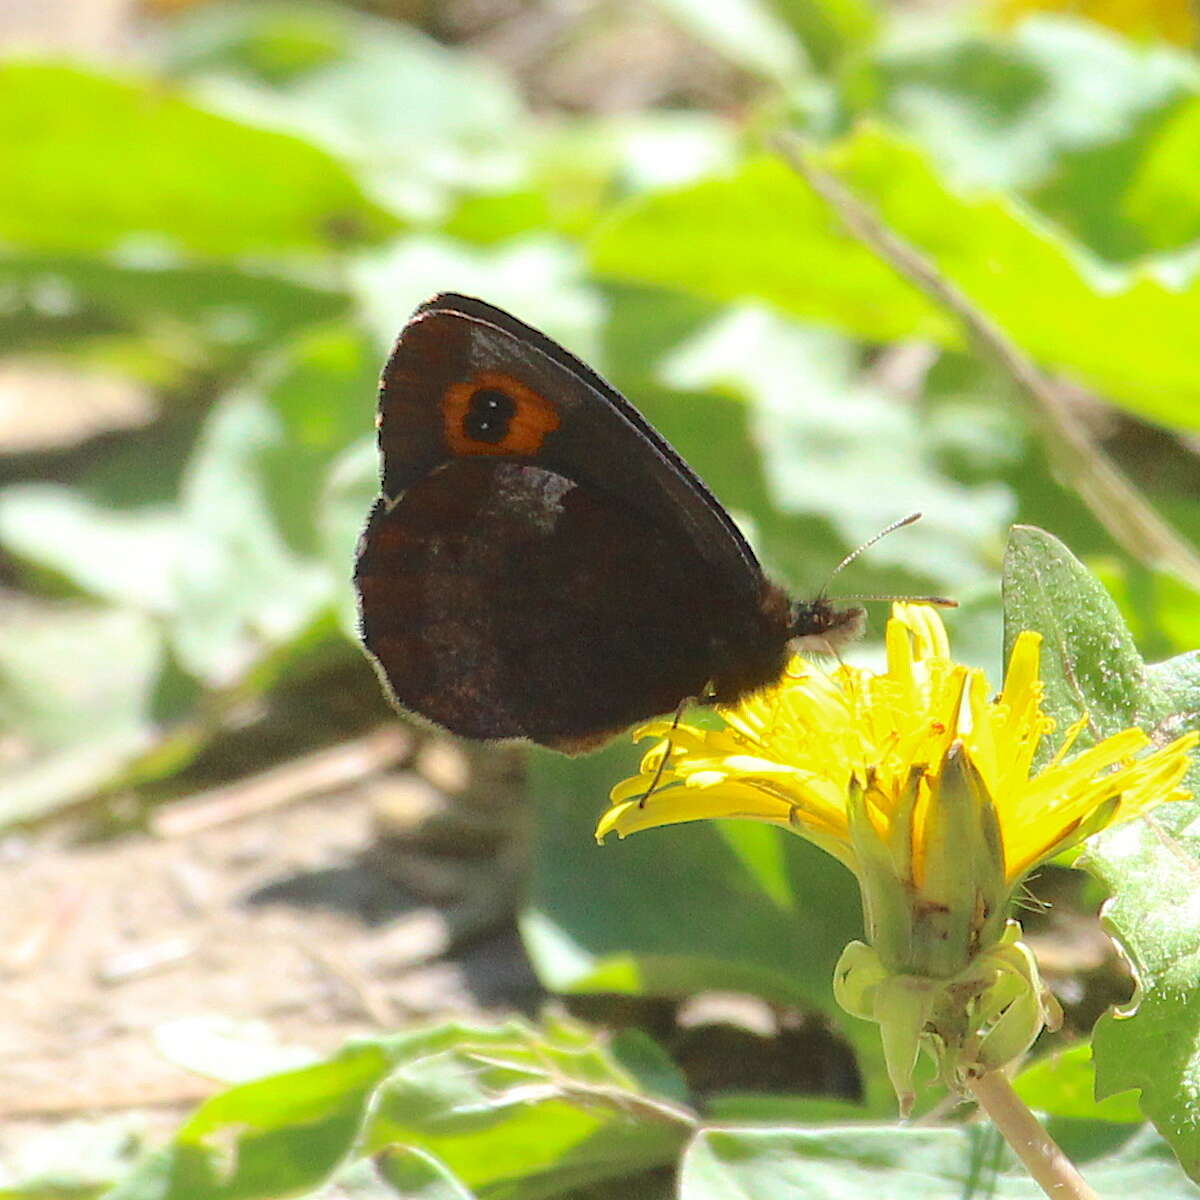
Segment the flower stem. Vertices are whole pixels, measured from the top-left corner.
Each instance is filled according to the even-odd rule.
[[[1080,1175],[1074,1166],[1015,1092],[1003,1071],[995,1070],[968,1081],[968,1087],[1012,1149],[1020,1158],[1036,1182],[1052,1200],[1098,1200],[1098,1196]]]

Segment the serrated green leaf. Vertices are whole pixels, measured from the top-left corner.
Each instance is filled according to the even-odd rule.
[[[679,1200],[834,1200],[854,1196],[885,1196],[890,1200],[1035,1200],[1045,1195],[1002,1144],[998,1134],[987,1125],[934,1129],[858,1126],[817,1129],[708,1129],[696,1135],[682,1161]],[[1082,1162],[1089,1129],[1076,1142],[1076,1164],[1100,1194],[1151,1196],[1165,1200],[1183,1200],[1194,1193],[1161,1141],[1149,1133],[1134,1133],[1116,1151]],[[1110,1126],[1093,1123],[1095,1148],[1111,1149]]]
[[[1200,835],[1195,832],[1196,800],[1177,801],[1091,839],[1079,863],[1103,882],[1112,896],[1105,910],[1105,923],[1133,963],[1140,985],[1134,1013],[1108,1014],[1098,1024],[1093,1042],[1097,1093],[1102,1098],[1140,1087],[1141,1104],[1194,1179],[1200,1175],[1200,1053],[1200,915],[1197,911],[1195,881],[1200,872]],[[1105,590],[1056,538],[1038,529],[1016,528],[1005,564],[1006,646],[1021,628],[1037,629],[1044,635],[1042,666],[1047,710],[1063,728],[1085,712],[1089,718],[1083,745],[1137,724],[1159,745],[1196,725],[1200,706],[1200,672],[1191,654],[1147,670]],[[1188,782],[1195,786],[1198,771],[1194,764]]]
[[[1137,1087],[1142,1109],[1169,1142],[1189,1175],[1200,1182],[1200,988],[1200,912],[1195,881],[1200,871],[1200,836],[1196,824],[1197,806],[1195,801],[1160,810],[1144,821],[1118,827],[1092,840],[1081,862],[1113,894],[1104,911],[1104,925],[1118,939],[1133,963],[1139,984],[1133,1013],[1108,1012],[1098,1023],[1093,1036],[1097,1093],[1102,1099]]]
[[[1005,662],[1010,656],[1015,639],[1023,629],[1036,630],[1043,636],[1041,657],[1045,709],[1062,732],[1086,713],[1089,719],[1079,744],[1081,748],[1128,727],[1152,720],[1159,703],[1148,695],[1149,684],[1144,665],[1113,599],[1080,561],[1055,536],[1034,527],[1017,526],[1012,529],[1004,564],[1003,589],[1005,612]]]
[[[7,148],[0,165],[0,238],[21,246],[53,251],[108,250],[132,239],[158,238],[177,248],[207,255],[324,249],[347,241],[375,241],[397,228],[399,221],[366,197],[347,171],[332,156],[294,137],[240,123],[212,114],[157,82],[120,79],[75,67],[30,63],[10,63],[0,68],[0,142]]]
[[[901,236],[912,242],[1023,348],[1051,368],[1069,371],[1137,414],[1188,429],[1200,429],[1200,389],[1195,372],[1193,331],[1200,320],[1200,280],[1173,287],[1142,273],[1099,281],[1095,268],[1069,240],[1046,229],[1004,194],[953,192],[919,151],[883,128],[865,127],[829,151],[824,161]],[[962,337],[955,323],[841,230],[838,220],[783,163],[752,159],[734,175],[633,201],[600,232],[592,246],[592,265],[603,276],[682,289],[713,299],[760,298],[789,312],[875,340],[922,338],[957,347]]]

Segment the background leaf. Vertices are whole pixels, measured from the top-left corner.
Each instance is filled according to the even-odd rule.
[[[396,1193],[407,1200],[471,1200],[472,1194],[451,1176],[450,1172],[432,1156],[414,1147],[396,1146],[382,1152],[376,1160],[379,1175]]]
[[[1033,356],[1053,368],[1068,370],[1131,411],[1196,429],[1200,404],[1191,382],[1189,331],[1200,305],[1198,286],[1171,287],[1144,273],[1118,280],[1100,276],[1077,251],[1001,195],[955,193],[916,149],[880,127],[865,127],[831,151],[827,160],[888,225],[930,257],[969,298]],[[876,341],[918,337],[956,346],[959,336],[948,319],[845,234],[823,204],[781,162],[749,162],[734,176],[655,195],[633,204],[595,239],[592,262],[601,275],[683,289],[718,299],[761,298],[790,312]]]
[[[829,1006],[833,966],[844,944],[862,928],[855,884],[847,871],[800,839],[747,823],[701,823],[595,847],[592,835],[608,791],[634,764],[628,746],[572,762],[540,755],[531,776],[538,817],[531,903],[522,920],[529,950],[543,978],[555,990],[677,996],[708,987],[750,991],[780,1002]]]
[[[400,223],[384,209],[370,201],[336,160],[298,139],[221,118],[150,82],[128,82],[73,67],[11,63],[0,69],[0,138],[9,148],[0,177],[0,236],[24,246],[60,251],[112,249],[124,239],[159,237],[175,247],[203,254],[225,254],[257,250],[316,250],[338,241],[377,240]],[[106,146],[121,146],[121,168],[114,171]],[[52,175],[39,168],[48,157],[57,165]]]
[[[791,1197],[824,1200],[885,1188],[889,1199],[954,1200],[965,1197],[1035,1198],[1043,1194],[1016,1166],[996,1134],[985,1126],[931,1130],[861,1127],[805,1130],[771,1129],[711,1129],[698,1134],[685,1157],[680,1184],[682,1200],[710,1200],[737,1194],[751,1200]],[[1191,1185],[1178,1178],[1161,1142],[1147,1135],[1126,1135],[1125,1145],[1102,1157],[1112,1147],[1102,1127],[1092,1129],[1094,1154],[1080,1153],[1081,1146],[1074,1147],[1078,1164],[1090,1183],[1103,1192],[1188,1197]]]

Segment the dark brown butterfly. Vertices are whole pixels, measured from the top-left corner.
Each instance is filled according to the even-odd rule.
[[[639,720],[676,709],[690,698],[727,705],[779,679],[798,638],[825,650],[860,631],[863,609],[792,600],[763,570],[729,515],[675,451],[613,386],[545,335],[481,300],[443,293],[420,306],[401,333],[381,380],[378,420],[382,491],[360,540],[355,572],[363,642],[396,705],[457,734],[473,739],[525,739],[572,754],[594,748]]]

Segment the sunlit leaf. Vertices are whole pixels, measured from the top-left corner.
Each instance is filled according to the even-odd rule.
[[[1144,274],[1103,281],[1078,248],[1042,227],[1003,194],[953,192],[915,148],[880,128],[865,128],[835,149],[827,160],[887,224],[929,256],[976,305],[1047,366],[1072,373],[1137,413],[1186,428],[1200,428],[1200,387],[1195,380],[1193,332],[1200,317],[1200,282],[1175,288]],[[961,337],[952,320],[840,229],[837,219],[798,177],[779,161],[750,161],[735,175],[634,201],[593,243],[593,262],[602,275],[676,288],[714,299],[760,298],[785,310],[878,341],[917,337],[957,346]]]
[[[921,523],[871,549],[870,567],[907,570],[912,579],[936,580],[939,587],[953,591],[978,577],[982,568],[978,547],[998,544],[1011,513],[1011,498],[1001,486],[965,487],[936,470],[932,438],[923,416],[862,376],[853,345],[835,334],[800,327],[760,310],[743,309],[726,317],[680,348],[662,367],[664,378],[679,385],[731,393],[751,403],[750,423],[774,511],[826,519],[852,549],[896,519],[918,510],[927,514]],[[810,570],[814,567],[812,548],[765,523],[763,545],[770,561],[804,560]],[[869,487],[853,486],[853,480],[871,481]],[[830,561],[817,571],[826,573],[836,564]]]
[[[380,1092],[363,1142],[367,1151],[393,1143],[414,1144],[433,1154],[483,1200],[518,1200],[574,1194],[588,1184],[622,1178],[640,1169],[674,1161],[695,1119],[686,1111],[643,1097],[631,1077],[622,1072],[590,1035],[552,1026],[537,1034],[511,1025],[491,1032],[464,1029],[442,1048],[411,1058],[394,1071]]]
[[[0,140],[7,148],[0,165],[0,237],[22,247],[56,251],[105,250],[138,242],[211,254],[320,249],[348,241],[375,240],[398,226],[396,219],[366,197],[345,169],[333,158],[299,139],[219,117],[156,82],[116,78],[74,67],[11,62],[0,68]]]

